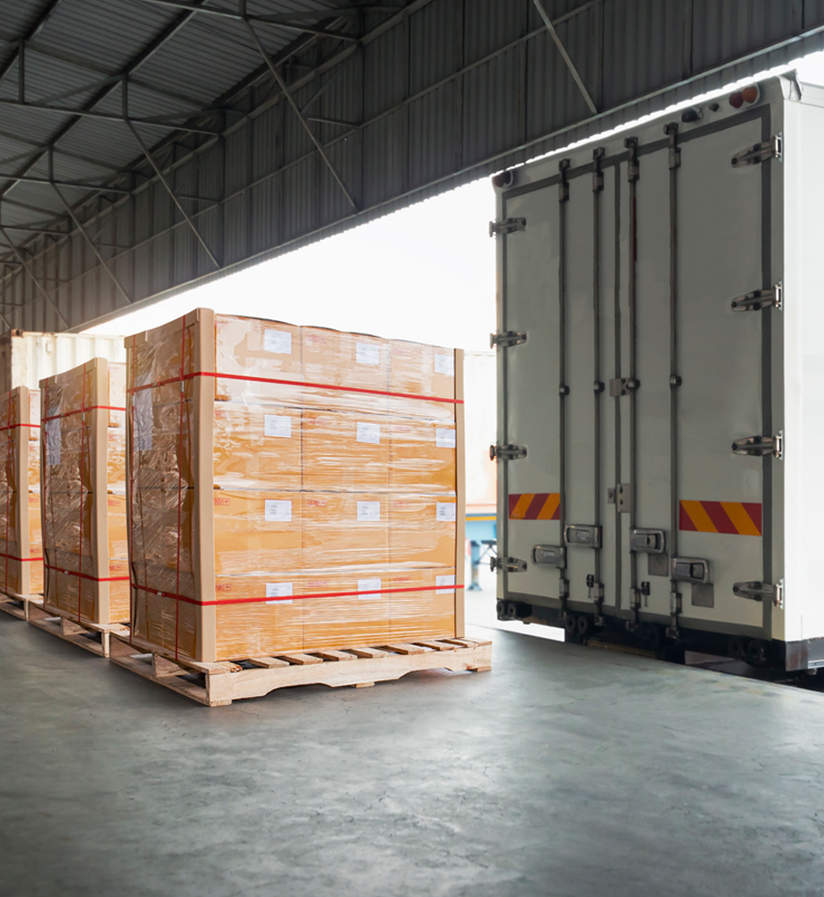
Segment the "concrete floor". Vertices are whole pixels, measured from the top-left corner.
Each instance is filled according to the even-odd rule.
[[[424,673],[366,690],[307,687],[211,711],[0,613],[0,893],[5,897],[240,897],[251,895],[478,897],[633,897],[822,895],[824,888],[824,694],[477,627],[475,635],[494,635],[494,671],[480,674]],[[470,595],[469,608],[480,608],[484,599]]]

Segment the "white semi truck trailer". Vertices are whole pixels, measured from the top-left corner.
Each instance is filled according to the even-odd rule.
[[[621,133],[496,175],[497,219],[489,228],[497,238],[498,434],[490,453],[498,462],[498,617],[564,626],[571,635],[610,630],[653,645],[685,646],[800,671],[824,665],[824,90],[788,76],[775,78]]]

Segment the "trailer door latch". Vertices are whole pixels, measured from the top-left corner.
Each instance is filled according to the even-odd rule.
[[[500,221],[490,221],[489,226],[489,236],[491,237],[508,235],[520,231],[525,230],[527,222],[526,218],[521,217],[517,218],[507,218]]]
[[[698,583],[710,583],[710,566],[707,560],[698,558],[678,557],[673,557],[671,560],[671,579],[678,581],[682,581]]]
[[[630,551],[654,554],[661,554],[665,553],[665,534],[663,530],[635,528],[630,530]]]
[[[527,342],[527,333],[516,331],[507,331],[490,334],[490,348],[506,348]]]
[[[732,310],[736,312],[755,311],[767,308],[775,308],[779,310],[783,309],[783,285],[780,281],[770,290],[759,290],[734,298],[731,303]]]
[[[564,540],[566,545],[572,547],[581,547],[597,549],[601,548],[601,527],[589,525],[567,525],[564,529]]]
[[[776,608],[784,608],[784,582],[782,578],[777,584],[765,583],[760,581],[738,582],[733,584],[733,592],[738,597],[756,601],[771,602]]]
[[[564,547],[560,546],[546,545],[534,545],[532,551],[532,559],[534,564],[562,568],[566,566],[566,555]]]
[[[758,164],[773,159],[780,161],[783,159],[783,135],[779,133],[766,142],[756,144],[738,153],[732,157],[731,163],[733,167],[739,167]]]
[[[490,568],[493,573],[500,570],[510,573],[524,572],[528,569],[526,561],[510,557],[492,557],[490,560]]]
[[[761,456],[772,455],[779,460],[783,459],[783,431],[771,437],[763,436],[754,436],[737,439],[732,444],[732,452],[738,455]]]
[[[491,445],[489,451],[490,460],[494,461],[498,461],[502,460],[507,461],[527,458],[527,448],[524,446],[520,446],[512,444],[504,445]]]

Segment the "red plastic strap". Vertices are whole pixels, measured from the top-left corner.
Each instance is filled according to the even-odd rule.
[[[29,557],[25,558],[3,553],[0,552],[0,557],[1,557],[22,562],[36,562],[43,561],[43,557]]]
[[[94,406],[84,407],[57,415],[48,416],[42,418],[42,422],[44,422],[67,417],[93,410],[105,410],[126,412],[126,408],[122,407],[102,405],[96,405]],[[85,385],[84,387],[84,395],[85,393]]]
[[[126,391],[130,394],[146,389],[156,388],[173,383],[191,379],[199,376],[243,381],[287,385],[302,386],[319,389],[412,399],[416,400],[454,404],[464,404],[463,400],[362,388],[346,387],[329,384],[283,379],[256,377],[232,374],[209,372],[195,372],[175,378],[171,378],[154,383],[131,387]]]
[[[311,593],[303,595],[286,596],[278,598],[262,597],[201,601],[185,596],[157,590],[131,582],[131,587],[137,590],[182,602],[200,606],[215,606],[236,604],[261,603],[279,601],[303,600],[311,598],[325,598],[346,597],[430,591],[449,591],[465,589],[463,585],[450,584],[446,585],[421,586],[391,589],[318,593]]]
[[[52,570],[84,579],[95,582],[105,582],[126,581],[130,580],[128,576],[118,577],[106,577],[102,578],[96,577],[83,573],[75,571],[67,570],[63,567],[47,565],[43,565],[47,569]]]
[[[29,423],[19,423],[15,424],[12,424],[4,427],[0,427],[0,432],[11,430],[19,428],[35,428],[39,429],[40,425],[33,424]]]

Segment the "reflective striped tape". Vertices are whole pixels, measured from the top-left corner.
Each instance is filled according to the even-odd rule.
[[[560,502],[560,493],[542,493],[538,494],[509,494],[509,520],[560,520],[559,510]]]
[[[680,501],[680,518],[679,529],[684,531],[762,536],[762,505],[758,503],[707,501]]]

